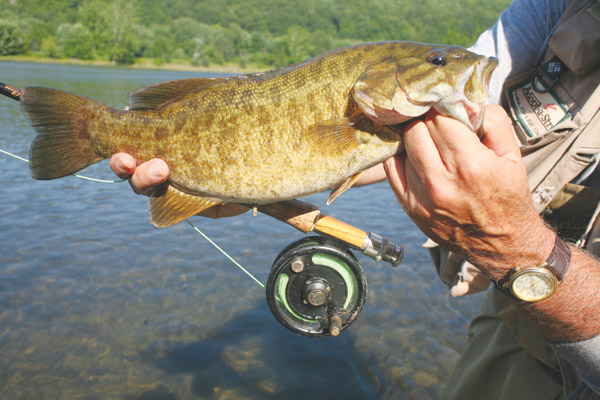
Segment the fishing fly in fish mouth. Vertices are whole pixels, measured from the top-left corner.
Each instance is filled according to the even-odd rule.
[[[397,41],[361,44],[331,51],[299,64],[262,73],[211,79],[200,78],[171,81],[155,84],[129,93],[130,110],[117,109],[89,98],[49,88],[27,87],[21,90],[18,99],[24,114],[37,133],[30,150],[30,171],[35,179],[54,179],[69,175],[118,152],[130,153],[140,163],[157,157],[165,160],[171,172],[166,189],[149,198],[151,222],[158,227],[170,226],[215,205],[224,203],[267,204],[301,197],[327,189],[333,189],[330,201],[350,187],[363,171],[402,150],[401,123],[423,115],[431,108],[462,122],[475,131],[480,127],[489,78],[498,61],[456,47]],[[17,98],[4,84],[2,94]]]

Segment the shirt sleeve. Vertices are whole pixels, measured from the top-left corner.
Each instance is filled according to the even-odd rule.
[[[555,343],[550,343],[554,350],[563,358],[576,368],[580,376],[585,383],[589,387],[600,395],[600,335],[593,338],[578,342],[557,344]]]
[[[500,16],[497,22],[482,34],[470,49],[476,53],[498,58],[499,64],[492,76],[490,84],[490,103],[500,103],[502,84],[508,76],[513,75],[535,66],[543,55],[550,37],[567,5],[570,0],[515,0]]]

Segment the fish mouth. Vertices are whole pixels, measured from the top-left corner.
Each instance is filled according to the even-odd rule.
[[[470,99],[464,92],[464,97],[462,101],[462,105],[467,115],[468,120],[470,123],[470,128],[482,138],[483,131],[482,133],[485,105],[489,92],[489,87],[491,80],[492,74],[498,65],[498,60],[494,57],[485,57],[475,65],[475,70],[473,74],[478,81],[481,82],[481,93],[471,93],[472,98]]]
[[[485,84],[486,91],[489,90],[489,86],[491,79],[492,74],[493,72],[497,67],[499,62],[497,58],[495,57],[489,57],[485,60],[487,60],[487,65],[483,68],[481,77]]]

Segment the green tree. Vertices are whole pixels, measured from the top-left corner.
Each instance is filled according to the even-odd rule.
[[[249,61],[266,66],[282,66],[346,44],[382,40],[410,40],[468,46],[473,43],[479,33],[493,23],[501,11],[510,4],[511,0],[347,0],[341,3],[335,0],[222,0],[217,4],[212,0],[0,0],[3,20],[0,29],[0,54],[22,54],[29,51],[46,55],[55,54],[57,45],[64,55],[83,58],[98,58],[127,64],[139,57],[153,57],[165,61],[176,55],[195,64],[234,62],[243,64]]]
[[[183,17],[175,20],[170,23],[170,29],[176,47],[183,50],[185,56],[187,56],[191,60],[197,45],[197,39],[202,38],[202,34],[203,28],[197,20],[189,17]]]
[[[62,50],[62,54],[67,57],[88,60],[93,58],[93,45],[92,36],[88,29],[79,23],[73,24],[66,23],[59,26],[57,33],[58,42]]]
[[[135,54],[136,40],[132,33],[132,27],[136,22],[137,18],[135,12],[135,6],[134,2],[126,0],[115,0],[107,7],[108,33],[109,38],[108,49],[111,61],[117,61],[118,56],[127,53]]]
[[[18,24],[8,20],[0,20],[0,55],[12,55],[25,53],[26,49],[26,45],[24,36]]]
[[[28,44],[28,49],[33,52],[36,52],[40,50],[43,40],[48,37],[55,37],[57,30],[57,25],[50,21],[46,21],[36,18],[27,18],[20,20],[20,23]]]
[[[173,38],[170,32],[167,28],[160,26],[153,26],[153,37],[151,47],[148,49],[147,54],[150,58],[151,57],[158,59],[159,63],[162,62],[168,61],[170,58],[174,43]]]
[[[110,38],[109,32],[109,16],[107,10],[107,2],[102,0],[89,0],[85,2],[78,8],[77,19],[82,25],[88,29],[92,37],[92,44],[95,54],[107,56]]]
[[[315,55],[315,48],[313,44],[313,39],[309,31],[305,28],[300,26],[295,25],[288,28],[285,39],[288,49],[289,58],[287,63],[296,63],[307,59],[314,55]]]
[[[39,53],[43,56],[53,58],[58,58],[60,54],[59,46],[57,40],[55,36],[47,36],[42,39],[40,46]]]

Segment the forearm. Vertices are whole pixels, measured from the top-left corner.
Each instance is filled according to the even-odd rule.
[[[572,254],[569,268],[557,291],[548,299],[533,303],[516,303],[538,331],[550,342],[561,343],[575,342],[591,338],[600,334],[600,318],[598,312],[600,305],[600,265],[596,259],[583,251],[569,245]],[[519,266],[538,265],[548,258],[554,246],[555,232],[548,228],[534,210],[530,209],[527,216],[523,215],[522,223],[517,229],[507,230],[506,234],[493,237],[494,247],[490,246],[487,242],[480,246],[488,251],[482,251],[472,239],[469,248],[458,249],[494,281],[505,281],[511,270]]]

